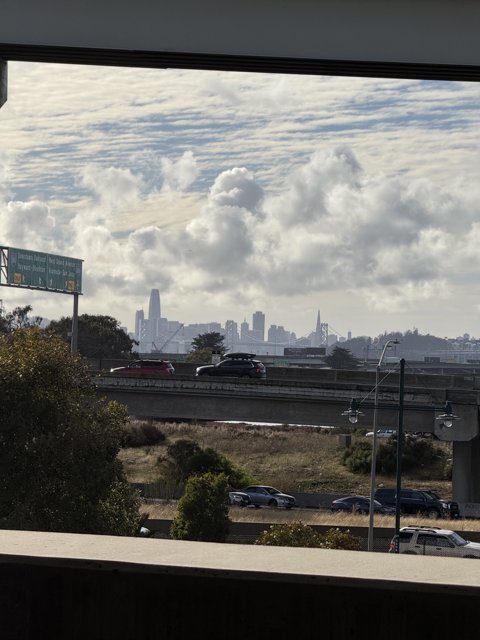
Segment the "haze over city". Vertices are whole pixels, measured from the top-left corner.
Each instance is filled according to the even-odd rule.
[[[478,301],[480,213],[478,83],[296,76],[173,70],[120,69],[11,62],[9,66],[9,99],[0,111],[0,244],[84,259],[83,291],[78,312],[112,315],[132,332],[137,310],[145,306],[152,288],[159,288],[166,317],[185,323],[239,321],[262,309],[268,324],[282,325],[300,337],[314,331],[317,312],[340,334],[367,335],[418,328],[420,332],[453,337],[467,332],[478,337],[480,306]],[[1,287],[4,308],[31,303],[35,314],[54,319],[73,313],[71,296]]]

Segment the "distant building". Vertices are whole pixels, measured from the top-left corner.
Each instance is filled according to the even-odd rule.
[[[252,317],[252,327],[251,336],[254,340],[259,342],[263,342],[265,338],[265,314],[260,311],[256,311]]]
[[[152,289],[150,295],[148,317],[149,322],[160,319],[161,315],[160,298],[159,289]]]
[[[142,329],[142,324],[145,320],[144,316],[144,312],[142,308],[141,310],[137,310],[135,314],[135,328],[134,332],[135,340],[140,341],[141,337]]]
[[[249,324],[248,324],[245,319],[241,324],[241,330],[240,332],[241,342],[248,342],[250,339],[250,335]]]
[[[232,320],[227,320],[225,324],[225,345],[228,351],[235,351],[235,346],[239,343],[239,339],[238,326],[236,322]]]

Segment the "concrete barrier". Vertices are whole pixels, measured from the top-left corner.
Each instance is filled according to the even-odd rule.
[[[457,559],[343,551],[186,542],[152,539],[15,531],[0,531],[0,608],[3,640],[124,640],[161,638],[165,640],[253,640],[302,638],[302,640],[359,638],[401,640],[408,638],[434,638],[441,640],[472,637],[472,626],[477,618],[480,593],[480,577],[477,562]]]

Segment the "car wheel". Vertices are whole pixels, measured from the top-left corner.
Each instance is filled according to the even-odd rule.
[[[253,506],[257,509],[261,508],[260,507],[260,505],[256,504]]]
[[[291,505],[287,505],[285,508],[288,510],[292,509],[292,506]]]
[[[439,519],[440,517],[440,515],[438,511],[434,509],[429,509],[426,513],[427,518],[432,519]]]
[[[278,505],[277,501],[273,499],[272,499],[268,502],[268,506],[276,508]]]

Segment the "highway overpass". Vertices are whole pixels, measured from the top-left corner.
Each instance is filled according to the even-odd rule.
[[[306,373],[313,379],[293,380],[270,379],[262,380],[239,379],[197,378],[191,375],[176,375],[172,377],[151,377],[111,374],[97,374],[94,379],[99,394],[126,405],[130,415],[141,418],[250,421],[346,427],[349,423],[343,412],[348,408],[352,398],[356,399],[362,412],[359,424],[371,429],[373,421],[375,373],[350,371],[317,370]],[[404,431],[433,433],[440,440],[453,442],[453,478],[452,487],[454,499],[463,503],[480,503],[480,484],[478,471],[480,460],[479,418],[480,390],[480,377],[473,375],[450,375],[406,374],[405,379],[404,408]],[[378,397],[378,426],[395,428],[398,423],[398,373],[391,373],[380,387]],[[458,419],[452,428],[446,428],[438,418],[447,400],[451,402]]]

